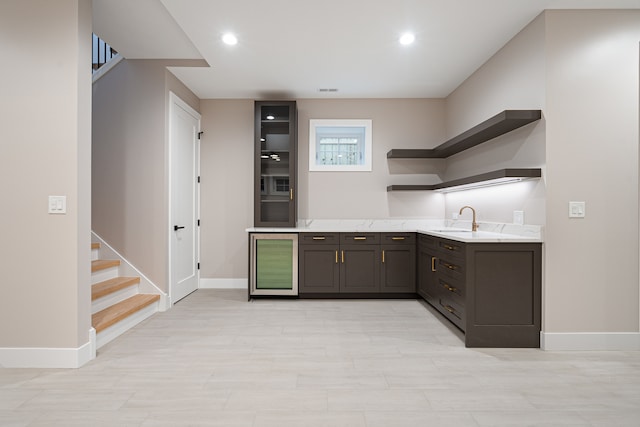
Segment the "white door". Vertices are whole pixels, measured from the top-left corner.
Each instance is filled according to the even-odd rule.
[[[199,228],[198,224],[199,206],[199,142],[198,135],[200,128],[200,115],[171,92],[170,97],[170,106],[169,177],[169,183],[170,222],[169,226],[170,244],[169,276],[170,280],[170,298],[173,304],[196,290],[199,284]]]

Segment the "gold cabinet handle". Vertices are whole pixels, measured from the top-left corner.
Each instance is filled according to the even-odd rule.
[[[431,260],[431,270],[432,272],[436,272],[436,262],[437,258],[436,257],[432,257]]]
[[[386,251],[382,250],[382,263],[385,263],[385,252]]]
[[[449,269],[450,270],[456,270],[457,268],[457,266],[451,264],[445,263],[443,263],[445,267]]]
[[[335,263],[338,264],[338,250],[336,250],[335,253]]]
[[[456,250],[456,247],[444,244],[443,247],[446,249],[451,251]]]
[[[290,188],[290,200],[293,200],[293,188]]]
[[[368,237],[361,236],[357,236],[352,239],[354,240],[366,240],[367,238]]]
[[[451,286],[446,283],[442,283],[442,286],[447,290],[454,293],[458,290],[456,288]]]
[[[405,237],[392,237],[391,240],[400,241],[405,240]]]
[[[450,313],[455,313],[455,309],[454,309],[448,305],[446,305],[442,306]]]
[[[344,251],[343,249],[341,252],[341,261],[344,265],[345,260]]]
[[[323,236],[314,236],[313,235],[312,240],[324,240],[327,239]]]

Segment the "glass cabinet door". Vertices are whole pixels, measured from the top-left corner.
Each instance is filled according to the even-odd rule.
[[[295,101],[256,101],[255,106],[255,180],[255,203],[254,224],[257,228],[262,226],[277,227],[296,227],[296,196],[295,191],[297,158],[296,149],[296,106]]]
[[[268,295],[272,296],[283,295],[298,296],[298,235],[290,233],[250,233],[250,240],[250,297],[256,295]]]

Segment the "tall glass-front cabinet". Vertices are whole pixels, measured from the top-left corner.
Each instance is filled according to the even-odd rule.
[[[296,187],[297,161],[297,113],[295,101],[255,101],[255,168],[254,227],[295,227],[297,218]]]

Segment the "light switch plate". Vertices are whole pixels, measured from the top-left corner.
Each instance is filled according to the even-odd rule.
[[[48,206],[48,214],[66,214],[66,196],[49,196],[48,201],[49,201]]]
[[[524,211],[513,211],[513,223],[516,225],[524,225]]]
[[[583,201],[570,201],[569,204],[569,218],[584,218],[586,215],[586,203]]]

